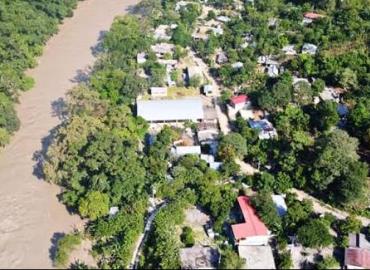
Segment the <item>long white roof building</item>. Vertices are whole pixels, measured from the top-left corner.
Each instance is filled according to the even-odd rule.
[[[184,121],[188,120],[197,121],[204,118],[202,102],[200,98],[187,98],[189,99],[166,100],[137,100],[137,115],[142,117],[146,120],[150,122],[156,122],[179,121]]]

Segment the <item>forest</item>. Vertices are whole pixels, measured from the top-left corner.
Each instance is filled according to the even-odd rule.
[[[31,89],[34,83],[33,79],[25,75],[26,70],[33,67],[37,64],[36,58],[42,54],[43,47],[48,39],[58,31],[58,25],[62,22],[63,18],[72,16],[74,7],[76,7],[78,0],[5,0],[0,2],[0,109],[0,148],[8,143],[12,134],[18,129],[20,124],[13,106],[17,101],[20,93]]]

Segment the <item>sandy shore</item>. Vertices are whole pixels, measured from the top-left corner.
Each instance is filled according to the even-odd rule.
[[[49,41],[39,62],[39,66],[28,73],[36,79],[36,87],[21,96],[17,111],[21,121],[21,128],[12,141],[2,152],[0,156],[0,268],[51,268],[50,251],[54,237],[71,230],[82,223],[78,216],[71,216],[63,205],[59,203],[56,196],[59,191],[58,187],[48,184],[34,174],[34,154],[42,149],[42,141],[60,121],[53,113],[52,104],[64,96],[65,92],[73,86],[73,79],[80,70],[84,70],[95,61],[90,48],[95,45],[102,31],[108,30],[115,16],[127,12],[127,8],[137,3],[139,0],[89,0],[80,3],[74,17],[66,20],[60,28],[60,32]]]

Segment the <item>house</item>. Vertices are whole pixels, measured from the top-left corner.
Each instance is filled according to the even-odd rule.
[[[240,208],[244,219],[244,223],[236,224],[231,226],[235,241],[239,245],[254,246],[267,245],[270,237],[270,233],[266,226],[260,219],[255,212],[255,210],[252,206],[250,202],[250,198],[246,196],[239,196],[237,199]]]
[[[350,247],[345,249],[345,254],[344,263],[347,269],[370,269],[370,250],[365,248]]]
[[[277,25],[278,19],[276,18],[269,18],[268,21],[268,26],[271,27],[275,27]]]
[[[270,65],[279,65],[279,64],[275,59],[274,61],[273,56],[267,55],[263,55],[265,56],[259,56],[257,59],[257,63],[261,65],[269,66]]]
[[[170,27],[169,25],[159,25],[154,31],[154,38],[157,40],[165,40],[167,41],[171,39],[171,36],[167,34],[167,32]]]
[[[261,120],[248,120],[248,122],[251,128],[259,130],[259,139],[263,140],[264,139],[269,139],[273,138],[277,136],[277,132],[275,128],[273,126],[271,122],[270,123],[267,119],[263,119]]]
[[[302,78],[294,76],[292,77],[293,81],[292,84],[293,86],[300,82],[304,82],[310,84],[309,80],[305,78]]]
[[[211,29],[216,36],[224,35],[223,34],[224,32],[222,27],[223,26],[219,25],[216,27],[212,27]]]
[[[187,67],[187,71],[188,79],[190,79],[198,76],[198,77],[202,78],[202,70],[197,66],[189,66],[191,67]]]
[[[216,235],[216,234],[213,229],[210,223],[207,223],[204,227],[205,230],[209,238],[214,239],[214,238]]]
[[[194,246],[190,248],[184,248],[180,249],[180,253],[181,269],[217,269],[219,261],[220,255],[217,249],[210,247]]]
[[[311,20],[315,20],[325,17],[324,15],[313,12],[307,12],[304,14],[304,18],[311,19]]]
[[[233,96],[230,100],[230,104],[235,110],[239,110],[244,108],[245,106],[246,108],[247,103],[251,103],[249,102],[249,98],[248,96],[243,94],[244,95]]]
[[[172,59],[158,59],[157,61],[159,64],[167,66],[168,69],[170,65],[171,69],[176,67],[178,64],[178,60]]]
[[[219,130],[217,126],[217,123],[205,121],[202,121],[202,122],[198,124],[197,134],[198,140],[199,142],[204,143],[202,142],[212,141],[216,140],[219,134]]]
[[[223,163],[221,162],[211,162],[210,164],[209,162],[209,167],[214,170],[219,170],[221,167]]]
[[[267,67],[267,72],[268,76],[273,78],[278,76],[279,74],[279,69],[277,65],[271,65]]]
[[[210,163],[214,162],[214,156],[212,155],[205,154],[201,154],[200,158],[205,161],[205,162]]]
[[[313,12],[306,12],[303,17],[304,17],[302,23],[305,25],[312,23],[312,22],[321,18],[325,17],[326,16]]]
[[[144,52],[140,53],[138,53],[137,56],[137,62],[138,64],[142,64],[146,62],[147,58],[146,60],[147,54]]]
[[[149,122],[180,122],[190,120],[195,122],[200,120],[204,118],[204,115],[202,101],[199,97],[194,98],[181,99],[169,100],[137,100],[137,115],[142,117]]]
[[[315,55],[317,51],[317,47],[318,48],[316,45],[309,43],[305,43],[302,48],[302,53],[305,54]]]
[[[243,68],[244,64],[241,62],[237,62],[232,64],[232,68],[237,69],[239,69]]]
[[[167,43],[158,43],[156,44],[151,46],[152,51],[156,54],[158,58],[162,58],[167,54],[171,54],[173,52],[174,46],[173,44]]]
[[[186,155],[198,155],[198,157],[201,153],[201,148],[199,145],[185,146],[178,146],[178,145],[171,148],[171,152],[174,156],[178,157]]]
[[[167,96],[167,87],[151,87],[150,89],[150,93],[152,97],[163,97]]]
[[[216,19],[217,20],[221,22],[226,23],[232,20],[228,17],[226,16],[217,16]]]
[[[225,52],[221,51],[223,52],[218,53],[216,57],[216,62],[219,64],[223,64],[227,62],[228,62],[228,58]]]
[[[213,86],[211,84],[207,84],[203,86],[203,93],[207,96],[212,96],[213,94]]]
[[[245,259],[244,269],[276,269],[272,250],[270,246],[249,246],[239,245],[238,248],[238,253],[240,257],[241,258]]]
[[[319,94],[320,99],[325,100],[323,101],[330,100],[339,103],[340,99],[340,95],[336,88],[330,87],[325,87],[323,91]]]
[[[285,200],[285,196],[281,195],[271,195],[273,202],[275,205],[277,212],[280,217],[284,216],[287,212],[287,206]]]
[[[366,235],[365,235],[361,233],[350,233],[349,236],[349,247],[361,248],[365,248],[369,250],[370,250],[370,242],[367,240]]]
[[[282,50],[285,54],[286,55],[296,55],[297,53],[295,49],[295,46],[293,45],[287,45],[283,47]]]
[[[186,1],[180,1],[176,3],[175,10],[176,12],[181,11],[179,10],[183,7],[185,7],[190,3]]]

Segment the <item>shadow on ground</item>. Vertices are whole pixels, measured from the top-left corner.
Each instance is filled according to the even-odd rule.
[[[44,176],[43,166],[49,146],[51,145],[55,137],[57,131],[60,126],[59,124],[58,126],[54,128],[50,131],[48,135],[41,140],[41,146],[42,144],[41,150],[36,151],[33,155],[33,161],[35,161],[35,163],[33,167],[33,175],[35,175],[39,180],[43,180],[45,175]]]
[[[57,248],[58,241],[64,236],[65,236],[65,234],[60,232],[55,232],[51,238],[50,240],[51,242],[51,247],[49,249],[49,258],[53,261],[55,260]]]

